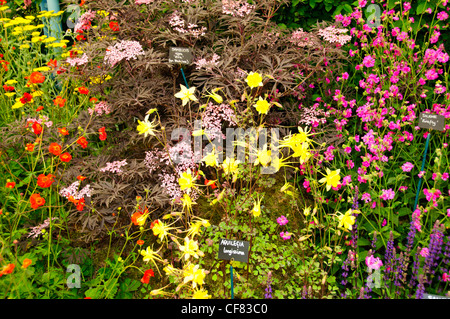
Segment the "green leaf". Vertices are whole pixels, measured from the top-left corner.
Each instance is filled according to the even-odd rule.
[[[314,0],[309,0],[309,5],[312,6],[310,7],[314,9],[316,5],[316,1]]]
[[[426,9],[427,2],[425,1],[423,2],[422,2],[417,6],[416,10],[416,14],[418,14],[418,15],[423,13]]]

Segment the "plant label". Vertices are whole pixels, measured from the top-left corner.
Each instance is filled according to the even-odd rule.
[[[430,129],[441,131],[443,131],[445,127],[445,117],[441,115],[425,113],[423,111],[419,116],[419,122],[418,126],[421,128]]]
[[[180,47],[170,47],[169,50],[169,63],[184,64],[191,64],[192,62],[192,53],[190,48]]]
[[[232,260],[248,263],[249,246],[249,242],[245,241],[225,239],[220,239],[219,245],[219,249],[218,258],[225,260]]]

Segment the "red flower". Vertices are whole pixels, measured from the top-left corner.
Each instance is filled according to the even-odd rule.
[[[214,181],[211,181],[205,178],[205,180],[204,185],[211,186],[212,189],[216,189],[217,187]]]
[[[99,139],[102,141],[106,140],[107,136],[105,129],[105,127],[103,127],[98,130],[99,132]]]
[[[27,144],[25,149],[28,151],[32,152],[34,149],[35,145],[33,143],[29,143]]]
[[[32,126],[33,131],[36,135],[40,135],[42,132],[42,127],[39,123],[35,121]]]
[[[84,150],[87,147],[88,143],[88,142],[84,136],[83,136],[79,138],[78,138],[77,142]]]
[[[85,200],[86,199],[82,198],[81,199],[80,198],[76,204],[76,207],[78,211],[82,211],[84,208],[85,204]]]
[[[67,152],[66,152],[60,155],[60,157],[61,161],[64,162],[69,162],[72,158],[72,156]]]
[[[137,243],[137,245],[142,246],[144,243],[144,241],[142,240],[138,240]]]
[[[31,207],[34,209],[38,209],[37,208],[44,205],[45,203],[45,199],[40,196],[40,194],[36,193],[37,194],[32,194],[30,198]]]
[[[86,177],[81,175],[77,176],[77,179],[80,181],[82,181],[86,179]]]
[[[148,284],[150,279],[150,277],[154,277],[154,271],[151,269],[147,269],[149,270],[146,270],[142,278],[141,277],[141,282],[145,284]]]
[[[0,277],[7,274],[11,274],[13,271],[15,267],[15,266],[16,265],[11,263],[7,265],[3,267],[3,268],[0,272]]]
[[[87,40],[85,39],[87,38],[83,37],[85,36],[80,34],[76,36],[77,41]]]
[[[155,226],[155,224],[159,223],[159,220],[156,220],[152,222],[150,226],[150,230],[151,229]]]
[[[43,106],[39,106],[36,110],[36,112],[38,112],[44,109],[44,107]]]
[[[112,20],[109,24],[110,29],[113,31],[119,31],[119,26],[118,22],[113,21]]]
[[[79,87],[78,90],[79,93],[82,94],[88,94],[89,92],[89,90],[85,87]]]
[[[3,87],[6,92],[10,92],[15,90],[15,88],[13,86],[3,85]]]
[[[51,186],[51,185],[54,181],[54,175],[50,174],[47,175],[41,174],[38,176],[38,180],[37,182],[38,186],[43,187],[41,188],[46,188]]]
[[[64,127],[63,128],[59,128],[57,129],[60,134],[65,136],[69,134],[68,130]]]
[[[62,150],[62,148],[59,144],[55,143],[51,143],[49,147],[49,152],[56,156],[60,155]]]
[[[52,66],[54,68],[58,67],[57,66],[57,60],[55,59],[50,59],[50,60],[47,64],[47,66]]]
[[[32,97],[33,98],[31,94],[26,92],[25,92],[22,98],[20,98],[21,103],[24,104],[28,103],[28,102],[32,101]]]
[[[29,78],[30,82],[35,84],[42,83],[45,81],[45,77],[42,73],[38,72],[33,72],[30,76]]]
[[[61,96],[57,96],[53,101],[54,105],[56,106],[63,107],[65,105],[66,99],[63,99]]]
[[[7,182],[5,186],[7,188],[13,189],[14,188],[16,183],[14,182]]]

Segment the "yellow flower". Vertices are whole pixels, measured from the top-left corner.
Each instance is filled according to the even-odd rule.
[[[214,149],[210,152],[212,153],[207,154],[203,159],[207,167],[208,166],[215,167],[217,164],[217,154],[215,154],[215,150]]]
[[[340,170],[341,169],[338,169],[334,171],[332,171],[328,168],[326,168],[327,175],[321,179],[320,178],[319,183],[326,183],[326,189],[329,190],[330,190],[331,187],[337,187],[338,183],[339,185],[340,178],[340,174],[339,176]]]
[[[192,87],[188,89],[183,85],[179,85],[181,86],[181,91],[175,94],[174,96],[181,99],[182,100],[182,104],[183,106],[187,104],[190,100],[193,101],[197,101],[197,99],[194,94],[195,90],[195,87]]]
[[[44,35],[40,35],[42,36],[32,37],[31,42],[34,43],[41,41],[42,41],[47,37]]]
[[[23,30],[26,31],[30,31],[36,29],[36,26],[32,25],[26,25],[24,28],[23,26]]]
[[[10,8],[7,6],[2,6],[1,8],[0,6],[0,11],[4,11]]]
[[[137,126],[137,130],[139,133],[140,134],[144,134],[145,137],[149,136],[147,135],[151,135],[155,136],[155,129],[156,125],[154,121],[150,122],[148,120],[150,114],[147,114],[145,117],[143,122],[139,120],[138,121],[139,125]]]
[[[260,164],[265,167],[267,167],[271,160],[271,151],[269,150],[264,149],[262,150],[258,150],[257,153],[257,158],[254,163],[255,166],[259,164]]]
[[[189,191],[193,186],[194,188],[195,177],[193,177],[189,168],[186,172],[182,172],[179,179],[178,180],[181,190],[187,190]]]
[[[34,97],[38,97],[43,95],[44,93],[43,91],[40,90],[36,91],[35,91],[30,94]]]
[[[227,157],[222,164],[222,167],[226,175],[231,174],[236,174],[238,171],[238,166],[240,163],[240,161],[236,160],[233,158],[231,158]]]
[[[26,104],[23,104],[20,100],[20,98],[16,98],[16,102],[15,103],[12,107],[12,109],[15,109],[23,107]]]
[[[178,269],[175,268],[170,265],[167,265],[167,266],[163,268],[163,269],[167,276],[172,275],[176,273]]]
[[[19,46],[19,49],[27,49],[31,47],[27,44],[23,44]]]
[[[7,95],[5,96],[11,97],[15,95],[17,93],[13,92],[8,92],[4,94]]]
[[[9,80],[4,83],[7,85],[12,85],[18,83],[17,80],[11,79],[13,80]]]
[[[162,221],[158,220],[153,225],[152,231],[153,229],[153,234],[158,237],[161,241],[163,241],[165,237],[169,234],[168,230],[173,229],[167,225],[165,225]]]
[[[41,42],[45,43],[48,43],[53,42],[57,40],[55,37],[49,37],[45,39]]]
[[[188,231],[187,235],[192,237],[196,235],[201,233],[201,226],[208,227],[210,226],[210,224],[208,220],[200,219],[202,218],[197,217],[199,220],[192,224],[188,230]]]
[[[191,256],[198,259],[199,256],[203,256],[204,255],[202,251],[199,251],[199,249],[198,242],[190,239],[189,237],[185,237],[184,242],[185,240],[185,244],[179,246],[180,251],[183,252],[184,258],[186,262]]]
[[[303,212],[303,213],[305,216],[309,216],[309,215],[311,212],[311,207],[306,207]]]
[[[349,209],[344,215],[340,214],[338,217],[339,221],[338,227],[343,227],[348,230],[352,230],[352,225],[354,225],[355,221],[355,216],[352,216],[352,209]]]
[[[255,107],[259,114],[267,114],[270,108],[270,103],[266,100],[259,97],[258,101],[253,106]]]
[[[51,70],[50,67],[44,66],[45,67],[34,68],[33,71],[36,72],[46,72]]]
[[[253,209],[252,209],[251,213],[252,213],[254,217],[259,217],[261,213],[261,203],[262,197],[261,199],[257,198],[259,199],[255,200]]]
[[[184,279],[184,283],[186,283],[190,281],[192,281],[193,288],[196,288],[198,284],[199,285],[201,286],[203,284],[206,274],[204,270],[199,268],[199,265],[188,264],[184,270],[183,273]]]
[[[159,273],[159,269],[155,261],[157,261],[164,262],[160,256],[159,255],[159,250],[155,252],[150,247],[149,245],[146,250],[141,250],[140,253],[143,257],[143,261],[148,263],[150,261],[154,264],[158,271]]]
[[[214,92],[217,90],[218,89],[213,90],[213,93],[211,93],[205,96],[207,97],[211,97],[215,102],[219,104],[223,102],[223,98],[218,94]]]
[[[194,295],[193,293],[192,299],[210,299],[211,297],[212,296],[208,295],[208,291],[201,289],[199,290],[195,290]]]
[[[183,204],[183,210],[186,206],[188,212],[192,211],[192,206],[193,202],[191,198],[188,194],[185,193],[181,199],[181,200]]]
[[[253,88],[263,86],[262,80],[262,76],[258,73],[250,72],[245,80],[250,88]]]

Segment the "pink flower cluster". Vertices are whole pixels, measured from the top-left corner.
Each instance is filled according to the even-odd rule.
[[[123,172],[122,167],[128,164],[127,161],[127,159],[124,159],[126,160],[110,162],[106,163],[106,166],[100,169],[101,172],[108,172],[120,174]]]
[[[62,188],[59,193],[62,197],[68,198],[71,196],[75,199],[77,200],[86,197],[84,196],[91,197],[91,191],[90,186],[89,184],[84,187],[80,190],[78,190],[80,186],[80,181],[76,181],[69,186],[70,187]]]
[[[145,53],[140,43],[136,41],[126,40],[122,40],[113,46],[109,46],[106,50],[106,55],[105,53],[104,61],[112,67],[114,67],[116,64],[124,59],[128,60],[133,59],[137,59],[138,56],[146,54]]]
[[[180,13],[178,11],[174,11],[176,12],[173,12],[169,19],[169,25],[176,31],[182,34],[190,35],[194,37],[194,38],[198,38],[205,35],[206,30],[207,31],[206,27],[200,27],[196,24],[190,23],[186,23],[184,19],[182,18]]]
[[[80,57],[73,57],[75,58],[68,57],[65,62],[71,65],[72,67],[77,66],[83,65],[87,63],[88,61],[88,57],[86,53],[85,53]]]
[[[205,129],[206,134],[209,139],[213,140],[219,137],[225,138],[225,136],[222,132],[222,126],[226,121],[230,125],[236,125],[235,119],[236,119],[234,111],[228,104],[222,104],[218,105],[210,102],[206,108],[203,114],[202,119],[202,125]]]
[[[441,192],[439,189],[434,189],[430,190],[426,188],[424,188],[423,191],[426,197],[427,201],[432,201],[433,206],[436,207],[437,207],[437,202],[436,202],[442,193]]]
[[[234,17],[240,17],[242,18],[251,13],[255,8],[255,6],[250,4],[246,1],[238,0],[222,0],[222,12],[225,14],[231,15]]]
[[[412,219],[413,225],[417,231],[421,232],[421,213],[420,209],[417,208],[413,213],[412,215]]]
[[[204,68],[210,70],[214,67],[218,65],[218,61],[220,58],[220,56],[214,53],[214,54],[209,60],[205,58],[199,58],[193,62],[196,66],[197,71],[198,70],[202,68]]]
[[[395,192],[391,189],[393,188],[391,188],[387,190],[383,189],[382,191],[382,195],[380,195],[380,198],[384,200],[392,200],[394,198],[395,194]]]
[[[108,103],[104,101],[100,101],[99,103],[95,104],[94,109],[90,108],[88,110],[89,114],[91,115],[95,112],[97,116],[104,114],[109,114],[111,111],[111,109]]]
[[[277,223],[281,226],[285,225],[289,222],[287,218],[283,215],[279,217],[278,217],[276,221],[277,221]]]
[[[41,233],[42,235],[42,230],[46,228],[50,225],[50,218],[47,218],[43,223],[34,227],[30,227],[31,230],[30,231],[27,236],[27,238],[30,237],[37,238]],[[51,219],[52,221],[58,219],[57,217],[52,217]]]
[[[80,17],[74,28],[74,32],[86,31],[90,29],[91,27],[91,21],[95,18],[96,14],[95,11],[89,10],[88,10],[80,16]]]
[[[324,38],[324,40],[330,43],[338,43],[341,45],[343,45],[351,41],[351,36],[343,33],[345,33],[349,31],[346,29],[337,28],[334,26],[330,26],[324,29],[320,29],[318,32],[319,35]]]

